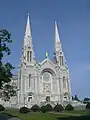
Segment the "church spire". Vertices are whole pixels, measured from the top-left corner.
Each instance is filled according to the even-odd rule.
[[[25,34],[24,46],[28,45],[29,43],[32,44],[32,41],[31,30],[29,17],[29,13],[28,12],[27,21]]]
[[[35,57],[33,47],[32,40],[31,29],[29,17],[29,13],[28,12],[27,20],[25,33],[24,40],[24,57],[25,57],[27,62],[30,63],[34,63],[35,61]]]
[[[25,37],[31,37],[30,24],[29,18],[29,14],[28,12],[27,21],[26,28]]]
[[[55,20],[55,39],[54,52],[57,53],[55,52],[60,51],[61,53],[62,49],[60,38],[57,25],[57,22]]]
[[[58,30],[57,22],[55,20],[55,34],[54,47],[54,54],[56,59],[59,64],[59,66],[65,66],[66,64],[66,62],[65,57],[63,52],[60,38]]]

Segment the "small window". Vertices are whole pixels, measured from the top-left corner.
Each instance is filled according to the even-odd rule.
[[[30,51],[30,63],[32,60],[32,51]]]
[[[63,88],[66,88],[66,80],[64,76],[63,79]]]
[[[63,66],[64,64],[63,60],[63,56],[60,56],[60,65]]]
[[[28,97],[28,102],[31,102],[32,101],[32,97]]]
[[[31,85],[31,74],[29,74],[29,88]]]
[[[29,51],[27,51],[27,60],[29,63]]]
[[[63,64],[63,55],[62,57],[62,66]]]
[[[68,97],[64,96],[65,99]]]
[[[61,65],[61,55],[60,57],[60,67]]]

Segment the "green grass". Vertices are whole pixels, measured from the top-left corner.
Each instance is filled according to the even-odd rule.
[[[78,115],[78,114],[82,115],[87,114],[85,115],[90,114],[90,111],[85,110],[87,111],[84,110],[80,111],[81,110],[77,111],[68,111],[61,113],[47,113],[35,112],[37,113],[31,112],[27,114],[22,114],[17,111],[19,110],[13,109],[8,109],[6,110],[5,111],[5,112],[13,115],[19,117],[17,118],[21,118],[23,120],[56,120],[56,118],[63,117],[67,117],[72,115],[75,116],[73,115]]]

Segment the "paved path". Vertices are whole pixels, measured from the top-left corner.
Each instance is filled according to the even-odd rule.
[[[63,113],[58,112],[54,113],[56,112],[52,113],[53,114],[65,115],[69,116],[67,115],[72,116],[79,116],[84,114],[71,113],[65,113],[61,112]]]

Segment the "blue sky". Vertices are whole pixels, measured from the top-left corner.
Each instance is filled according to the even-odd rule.
[[[72,92],[73,95],[76,94],[81,98],[87,97],[89,96],[90,98],[90,0],[14,0],[16,1],[10,0],[8,1],[4,0],[0,0],[0,30],[1,28],[5,28],[7,29],[11,32],[12,36],[13,42],[10,46],[12,53],[9,57],[8,57],[4,59],[12,62],[12,63],[16,68],[14,72],[18,71],[17,70],[18,65],[20,62],[21,49],[22,49],[26,23],[27,13],[30,13],[30,18],[31,22],[32,32],[33,43],[35,54],[37,61],[42,61],[45,57],[45,52],[48,51],[49,53],[50,58],[52,58],[53,54],[54,44],[54,21],[57,20],[59,29],[60,36],[64,53],[70,69]]]

